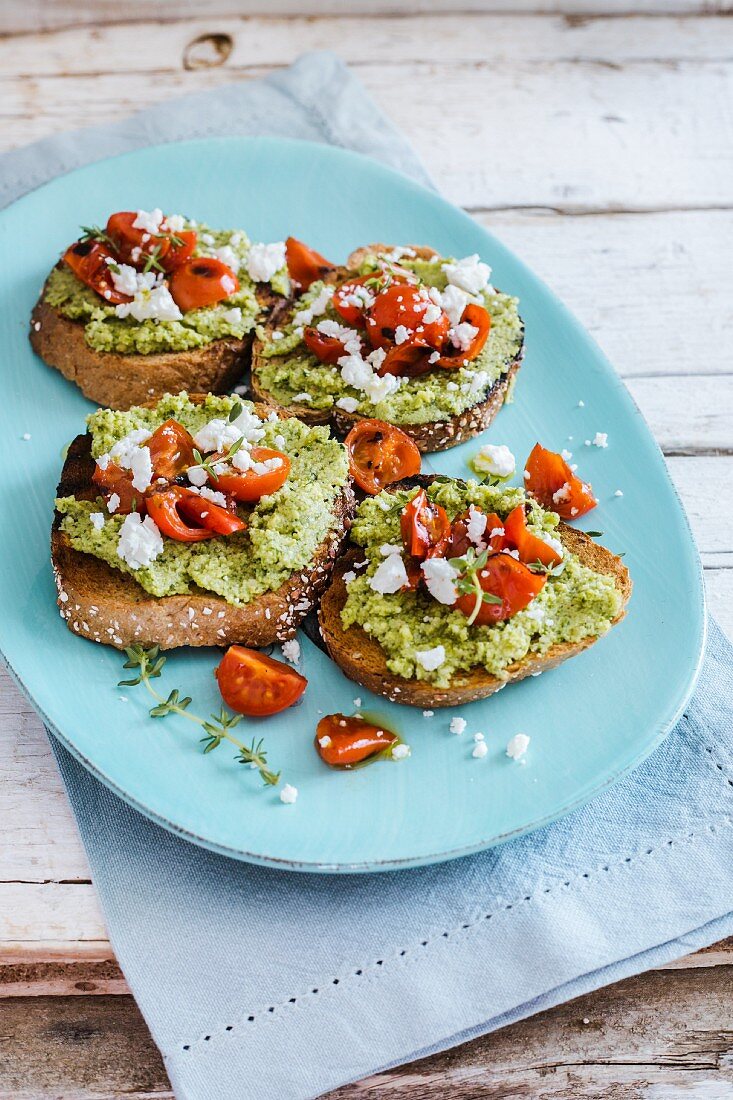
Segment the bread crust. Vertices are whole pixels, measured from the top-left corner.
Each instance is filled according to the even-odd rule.
[[[329,585],[322,597],[318,615],[320,631],[328,653],[345,675],[376,694],[385,696],[395,703],[425,708],[436,708],[460,705],[490,696],[509,683],[546,671],[589,648],[598,638],[590,636],[577,643],[556,643],[544,655],[530,654],[506,668],[506,679],[501,679],[481,667],[475,667],[456,676],[448,688],[439,688],[429,682],[401,678],[388,670],[384,653],[378,642],[355,624],[344,630],[339,616],[348,595],[343,575],[364,557],[358,549],[352,549],[337,562]],[[621,559],[591,539],[588,535],[561,522],[556,532],[564,546],[594,571],[612,576],[622,598],[622,607],[612,626],[622,619],[632,590],[631,578]]]
[[[492,386],[484,399],[460,413],[446,420],[399,425],[400,429],[412,439],[420,451],[424,453],[446,450],[481,434],[491,423],[503,405],[524,356],[524,341],[505,372]],[[355,424],[368,417],[358,413],[349,413],[334,406],[331,410],[313,410],[305,405],[285,406],[291,414],[311,424],[331,424],[337,433],[345,436]],[[265,343],[256,336],[252,344],[251,389],[256,399],[267,403],[275,408],[281,407],[273,395],[260,384],[257,372],[263,364],[262,349]],[[388,251],[392,246],[377,243],[359,248],[351,253],[346,262],[346,272],[355,270],[368,255],[378,251]],[[275,330],[290,306],[287,302],[270,319],[264,328],[268,334]],[[417,258],[429,260],[439,254],[428,246],[412,246]]]
[[[277,590],[264,594],[243,607],[232,606],[219,596],[193,586],[190,594],[160,597],[149,595],[133,578],[89,554],[74,550],[60,526],[62,517],[56,512],[51,532],[51,556],[61,615],[73,632],[97,642],[121,649],[133,644],[158,645],[164,650],[181,646],[225,646],[236,643],[259,648],[293,637],[301,620],[313,608],[326,585],[335,559],[341,551],[353,518],[354,500],[352,489],[348,484],[334,503],[332,529],[316,551],[312,563],[286,580]],[[90,435],[78,435],[70,446],[56,495],[73,495],[81,499],[95,499],[97,492],[90,479],[94,469]],[[257,410],[262,417],[271,410],[260,405]]]
[[[225,393],[241,380],[245,372],[253,337],[252,332],[242,339],[225,338],[212,341],[202,347],[178,352],[164,352],[147,355],[100,352],[91,347],[85,339],[83,321],[71,320],[44,301],[46,286],[32,312],[29,336],[33,349],[46,364],[77,385],[85,396],[101,406],[122,410],[159,398],[166,393],[175,393],[185,390],[198,392]],[[256,295],[262,309],[270,309],[278,299],[268,288],[259,287]]]

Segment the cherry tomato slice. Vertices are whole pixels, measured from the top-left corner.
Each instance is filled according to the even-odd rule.
[[[336,337],[323,334],[313,327],[308,326],[303,330],[303,340],[309,350],[322,362],[326,364],[335,365],[346,353],[343,343]]]
[[[289,276],[292,282],[302,291],[307,290],[313,282],[326,277],[330,272],[334,270],[334,266],[320,254],[300,241],[289,236],[286,240],[286,262]]]
[[[227,651],[214,674],[224,701],[235,712],[255,717],[271,715],[280,712],[295,703],[305,691],[307,680],[292,668],[255,650],[233,644]]]
[[[504,522],[507,543],[519,552],[520,560],[527,564],[533,564],[539,561],[545,566],[552,567],[558,564],[563,560],[562,555],[546,542],[529,531],[526,524],[525,512],[523,506],[519,505],[509,514]]]
[[[154,253],[158,260],[162,260],[170,249],[170,240],[164,234],[152,234],[143,229],[135,227],[133,223],[137,220],[137,212],[116,212],[109,217],[106,228],[106,234],[113,243],[114,251],[121,262],[135,266],[144,264],[146,257]]]
[[[193,527],[186,523],[179,511],[179,504],[187,497],[199,499],[196,494],[180,486],[172,486],[151,492],[146,497],[148,513],[164,536],[183,542],[198,542],[214,537],[216,532],[206,527]]]
[[[489,556],[485,568],[478,573],[479,583],[483,591],[501,599],[500,603],[481,602],[477,617],[473,620],[476,625],[487,625],[508,619],[528,606],[540,591],[546,582],[546,576],[534,573],[525,565],[505,552]],[[476,606],[476,598],[473,592],[459,596],[454,606],[469,618],[473,616]]]
[[[414,343],[408,340],[400,345],[394,345],[387,347],[385,357],[377,371],[378,376],[390,374],[400,377],[416,377],[430,370],[432,365],[429,359],[434,350],[419,343]]]
[[[338,314],[351,326],[364,327],[366,323],[366,313],[374,302],[377,295],[387,286],[396,283],[403,285],[415,279],[409,273],[397,271],[377,271],[362,276],[351,278],[336,289],[333,299],[333,305]]]
[[[208,530],[218,535],[229,535],[246,530],[247,524],[233,511],[197,494],[187,494],[178,501],[178,511],[185,519],[199,524],[201,528]]]
[[[156,429],[145,444],[150,450],[153,472],[153,479],[160,478],[171,481],[195,463],[193,452],[194,448],[192,435],[175,419],[168,419]]]
[[[161,260],[162,265],[167,272],[171,272],[182,265],[186,261],[192,257],[197,244],[197,233],[191,229],[174,233],[169,239],[169,248]]]
[[[468,526],[471,516],[470,509],[453,519],[451,538],[445,553],[447,558],[464,557],[470,546],[479,553],[479,550],[469,537]],[[491,536],[491,532],[498,530],[504,532],[504,523],[496,513],[487,513],[486,518],[486,526],[481,538],[483,550],[487,543],[492,552],[497,552],[504,548],[506,541],[504,533]],[[473,511],[483,514],[481,509],[474,507]]]
[[[287,479],[291,466],[290,458],[280,451],[262,447],[253,447],[249,453],[254,463],[262,463],[274,459],[280,459],[280,464],[273,469],[259,472],[252,468],[241,472],[233,466],[231,472],[219,474],[213,486],[238,501],[253,502],[270,495],[280,489]]]
[[[345,440],[351,474],[359,487],[374,496],[387,486],[404,478],[414,476],[420,472],[421,462],[420,452],[415,444],[404,432],[392,425],[376,419],[360,420],[350,431]]]
[[[110,461],[104,470],[96,464],[92,478],[93,482],[101,488],[107,501],[116,495],[119,499],[117,506],[114,510],[114,514],[126,515],[136,509],[141,516],[146,513],[146,504],[144,494],[132,486],[132,471],[122,469],[115,463]]]
[[[367,313],[366,322],[367,336],[374,347],[386,347],[396,342],[395,337],[396,329],[401,326],[407,330],[409,342],[436,349],[442,348],[450,328],[450,322],[446,313],[441,309],[436,319],[429,321],[425,320],[426,311],[430,316],[436,308],[425,289],[394,282],[380,292]]]
[[[114,304],[131,301],[131,297],[121,293],[115,289],[107,259],[117,262],[116,258],[107,246],[100,242],[89,240],[76,242],[64,252],[63,260],[79,280],[94,290],[108,302]]]
[[[421,560],[434,556],[439,556],[447,547],[450,541],[451,525],[446,512],[441,506],[429,500],[424,489],[420,489],[402,510],[400,521],[401,533],[404,545],[411,557]]]
[[[386,749],[397,740],[396,735],[381,727],[372,724],[362,718],[335,713],[323,717],[317,724],[315,740],[315,747],[322,760],[331,767],[349,768]]]
[[[448,369],[454,369],[461,366],[464,362],[473,360],[480,354],[489,336],[491,325],[491,316],[485,308],[477,304],[469,303],[465,308],[461,317],[461,323],[468,323],[477,330],[466,349],[457,348],[449,343],[443,354],[436,362],[437,366]]]
[[[240,289],[240,283],[233,271],[219,259],[212,257],[200,257],[186,260],[173,271],[170,280],[170,292],[176,303],[182,311],[186,312],[190,310],[211,305],[228,298]]]
[[[591,510],[597,503],[590,484],[583,481],[574,474],[561,455],[545,449],[538,442],[533,449],[525,465],[525,489],[533,495],[544,508],[555,512],[565,519],[577,518]]]

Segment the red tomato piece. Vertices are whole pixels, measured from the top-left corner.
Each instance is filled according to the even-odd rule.
[[[173,485],[166,488],[150,492],[146,498],[148,513],[164,536],[183,542],[198,542],[214,537],[215,531],[206,527],[195,527],[188,524],[179,511],[180,504],[187,496],[199,499],[196,494],[180,486]]]
[[[322,760],[331,767],[349,768],[386,749],[398,740],[397,736],[384,728],[373,724],[362,718],[337,713],[325,716],[318,722],[316,730],[315,747]]]
[[[86,240],[77,242],[68,248],[62,259],[78,279],[95,291],[109,303],[114,304],[131,301],[131,297],[121,293],[115,289],[108,263],[108,259],[117,264],[117,259],[106,245],[98,241]]]
[[[547,450],[537,443],[533,449],[525,465],[525,489],[535,497],[544,508],[555,512],[565,519],[577,518],[591,510],[597,503],[590,484],[583,481],[575,475],[561,455]]]
[[[162,478],[170,482],[195,463],[193,452],[194,448],[192,435],[175,419],[169,419],[159,426],[145,443],[150,452],[153,469],[153,479]]]
[[[134,266],[142,266],[148,256],[155,254],[158,260],[162,260],[170,249],[170,242],[167,237],[161,234],[152,234],[145,230],[134,226],[137,216],[137,212],[116,212],[109,217],[105,232],[112,242],[115,253],[121,262]]]
[[[213,502],[206,498],[194,493],[188,493],[178,501],[178,512],[187,520],[199,524],[201,528],[208,530],[218,535],[229,535],[246,530],[247,524],[231,509]]]
[[[111,460],[104,469],[96,464],[92,478],[93,482],[101,488],[107,501],[116,495],[119,499],[117,506],[114,510],[114,514],[126,515],[136,510],[141,516],[145,514],[146,506],[144,494],[134,488],[132,484],[132,474],[130,470],[123,470]]]
[[[400,377],[416,377],[431,369],[430,358],[434,350],[419,343],[414,343],[408,340],[399,345],[393,345],[386,348],[386,355],[376,373],[380,376],[390,374]]]
[[[162,265],[167,272],[171,272],[193,256],[197,243],[197,233],[192,230],[184,230],[171,235],[169,239],[169,248],[161,260]]]
[[[308,681],[290,666],[269,657],[255,650],[237,645],[231,645],[214,673],[224,702],[235,712],[255,717],[273,715],[294,704],[302,696]]]
[[[470,546],[478,553],[478,549],[468,536],[468,525],[471,513],[467,510],[453,519],[450,543],[445,552],[447,558],[464,557]],[[482,538],[484,544],[488,543],[491,552],[497,552],[504,548],[506,541],[504,534],[491,535],[491,531],[504,530],[504,523],[496,513],[488,513],[486,525]],[[474,507],[474,512],[483,512],[478,508]]]
[[[387,286],[397,283],[403,285],[415,279],[409,273],[395,270],[385,271],[378,270],[362,276],[351,278],[336,289],[333,299],[334,308],[349,326],[364,327],[366,323],[366,314],[378,294]]]
[[[421,458],[419,450],[409,436],[394,426],[376,419],[366,419],[358,422],[347,435],[345,441],[352,476],[361,489],[374,496],[387,486],[404,478],[414,476],[420,472]]]
[[[228,298],[240,289],[240,283],[233,271],[221,261],[213,257],[201,257],[186,260],[173,271],[170,280],[170,293],[179,307],[183,312],[211,305]]]
[[[528,606],[546,583],[546,575],[534,573],[525,565],[505,552],[489,556],[485,567],[478,572],[478,580],[482,590],[498,598],[500,602],[481,602],[476,618],[472,619],[477,607],[477,597],[472,593],[460,595],[453,606],[478,625],[487,625],[508,619]]]
[[[435,306],[424,289],[400,283],[393,283],[378,294],[366,317],[367,334],[373,347],[386,347],[396,343],[395,337],[396,329],[400,326],[408,330],[408,342],[436,349],[442,348],[450,328],[450,321],[443,309],[435,320],[425,321],[425,314],[434,312]]]
[[[456,348],[450,342],[435,365],[449,369],[454,369],[461,366],[466,361],[471,361],[478,356],[486,343],[490,332],[491,324],[491,316],[485,308],[477,304],[469,303],[465,308],[461,317],[461,323],[468,323],[477,330],[466,349]]]
[[[339,338],[321,333],[314,327],[308,326],[303,330],[303,341],[311,352],[322,362],[326,364],[335,365],[346,353],[344,345]]]
[[[289,276],[292,282],[302,291],[307,290],[313,282],[325,278],[330,272],[334,270],[334,266],[319,253],[293,237],[287,237],[286,242],[286,262]]]
[[[214,483],[216,489],[222,491],[236,500],[244,502],[253,502],[272,494],[282,487],[290,472],[291,462],[288,456],[277,450],[261,447],[253,447],[249,453],[254,463],[263,463],[269,460],[279,459],[281,463],[272,469],[259,472],[251,468],[245,471],[232,467],[231,472],[219,474]]]
[[[548,567],[552,567],[560,563],[563,559],[562,555],[555,550],[547,542],[530,532],[526,524],[526,518],[523,506],[518,505],[508,516],[504,523],[507,543],[519,552],[520,560],[527,564],[533,564],[539,562]]]
[[[424,489],[420,489],[403,508],[400,519],[401,535],[407,552],[414,558],[423,560],[429,557],[441,555],[450,542],[451,525],[446,512],[441,506],[429,500]]]

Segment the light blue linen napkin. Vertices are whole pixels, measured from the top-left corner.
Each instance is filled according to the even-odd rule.
[[[196,848],[139,816],[90,776],[56,741],[52,742],[87,851],[113,947],[162,1054],[179,1100],[303,1100],[390,1066],[435,1052],[733,934],[733,650],[712,622],[705,664],[695,696],[667,741],[632,776],[563,821],[489,852],[431,868],[370,876],[308,876],[248,866]],[[429,183],[414,154],[336,57],[318,53],[267,79],[165,104],[116,126],[55,137],[4,156],[0,194],[7,201],[59,173],[97,158],[155,142],[223,132],[270,133],[310,138],[360,149]]]

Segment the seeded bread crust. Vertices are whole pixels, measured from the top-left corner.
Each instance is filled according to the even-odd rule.
[[[33,349],[42,360],[80,388],[85,397],[102,406],[122,410],[183,390],[218,394],[230,391],[242,378],[246,369],[253,336],[249,334],[243,339],[226,338],[215,340],[200,348],[146,355],[100,352],[91,347],[85,339],[83,321],[71,320],[44,301],[46,286],[32,312],[29,336]],[[266,287],[259,287],[257,295],[261,309],[270,309],[279,299]]]
[[[396,703],[426,708],[436,708],[460,705],[490,696],[509,683],[546,671],[589,648],[599,638],[590,636],[577,643],[556,643],[544,655],[530,654],[506,668],[506,678],[500,678],[477,666],[456,676],[448,688],[438,688],[430,682],[401,678],[388,670],[384,652],[377,641],[356,624],[344,631],[340,615],[347,598],[347,589],[342,576],[365,557],[360,549],[352,549],[336,563],[329,586],[322,596],[318,616],[320,631],[328,653],[348,678]],[[592,570],[612,576],[622,599],[622,607],[612,626],[622,619],[632,591],[631,578],[621,559],[591,539],[588,535],[561,522],[556,532],[562,544]],[[421,479],[422,484],[432,479]]]
[[[484,399],[455,416],[445,420],[399,426],[415,443],[419,450],[424,453],[446,450],[481,434],[491,423],[503,405],[524,356],[524,342],[504,374],[492,386]],[[273,395],[262,386],[259,380],[259,372],[266,361],[262,355],[262,350],[272,331],[276,330],[292,307],[292,303],[282,303],[272,315],[265,328],[268,337],[263,342],[256,335],[252,347],[251,389],[254,397],[276,408],[281,407]],[[314,410],[304,405],[294,404],[285,407],[289,413],[311,424],[331,424],[339,434],[346,435],[356,422],[369,418],[358,413],[349,413],[334,406],[331,410]],[[377,243],[360,248],[350,254],[341,277],[357,268],[367,256],[376,252],[390,251],[393,246]],[[417,258],[430,260],[439,254],[429,246],[412,246]]]
[[[315,605],[326,585],[335,559],[341,551],[353,518],[354,499],[351,487],[347,485],[334,504],[332,529],[317,550],[310,565],[290,577],[279,589],[262,595],[243,607],[234,607],[215,594],[194,587],[187,595],[156,597],[146,592],[134,579],[91,555],[75,550],[60,527],[62,517],[56,512],[51,535],[51,556],[61,616],[73,632],[97,642],[121,649],[133,644],[158,645],[164,650],[181,646],[225,646],[235,643],[258,648],[293,637],[300,622]],[[70,446],[56,495],[94,500],[98,493],[91,480],[95,464],[91,454],[91,436],[79,435]],[[255,410],[263,417],[271,410],[260,405]],[[203,400],[203,396],[192,396],[192,400]]]

